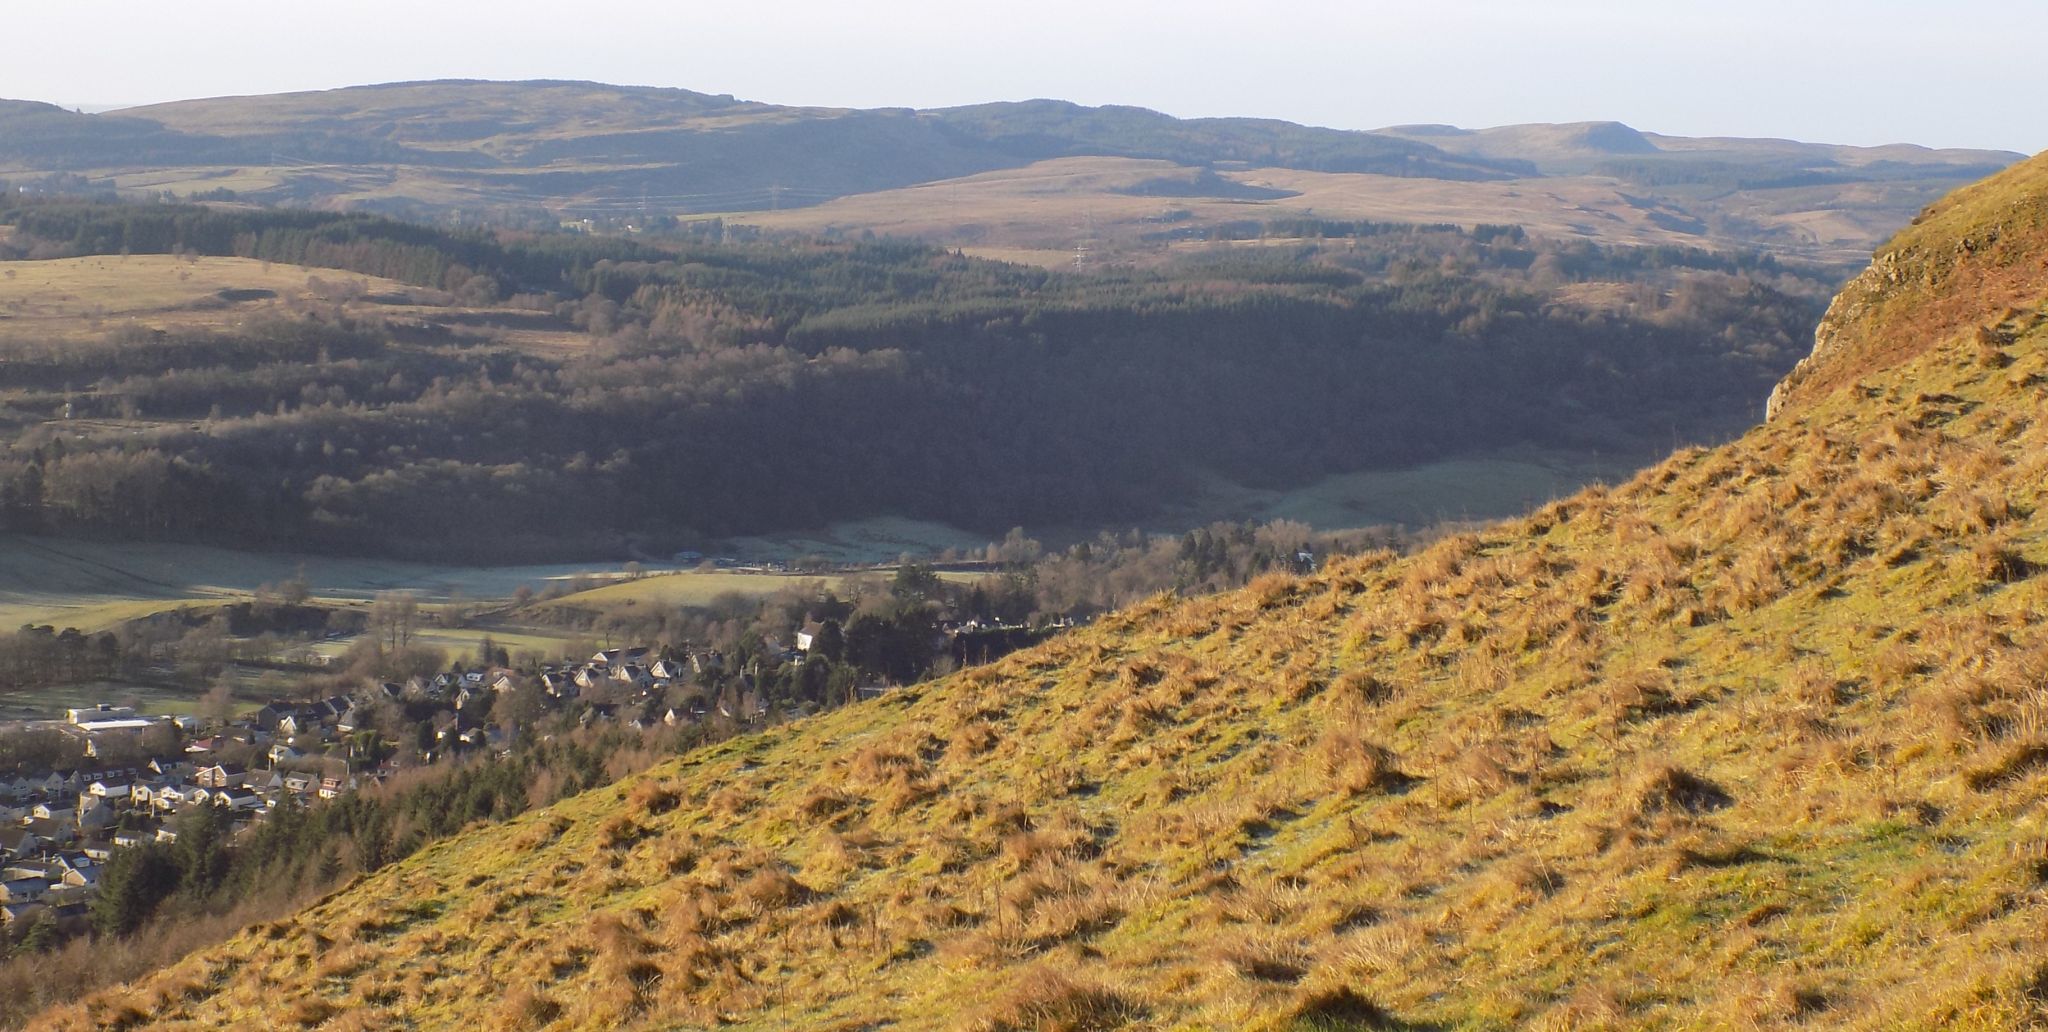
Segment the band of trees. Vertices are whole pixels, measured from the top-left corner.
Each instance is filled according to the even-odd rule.
[[[1618,449],[1637,441],[1709,438],[1735,429],[1803,350],[1833,273],[1668,249],[1653,254],[1545,244],[1508,229],[1334,224],[1300,247],[1210,248],[1156,270],[1071,274],[986,262],[914,244],[720,243],[684,236],[649,241],[458,234],[367,216],[19,201],[0,211],[15,255],[192,250],[335,268],[448,290],[454,302],[504,301],[588,334],[590,347],[538,355],[320,310],[231,333],[112,331],[98,344],[0,341],[0,530],[478,559],[688,548],[704,536],[777,531],[884,513],[929,518],[992,532],[1018,524],[1140,520],[1211,473],[1258,486],[1295,485],[1324,474],[1416,462],[1515,442]],[[1596,305],[1559,302],[1580,281],[1611,285],[1625,300]],[[119,429],[51,425],[57,413],[123,418]]]

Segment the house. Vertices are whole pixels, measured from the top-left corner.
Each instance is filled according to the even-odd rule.
[[[490,680],[489,687],[496,692],[505,692],[515,690],[526,685],[525,679],[509,670],[497,672]]]
[[[607,649],[594,654],[589,661],[593,664],[609,668],[625,664],[644,664],[652,650],[644,646],[640,647]]]
[[[154,836],[154,841],[165,844],[174,844],[179,836],[174,827],[166,825],[156,829]]]
[[[112,838],[112,845],[117,848],[132,848],[140,845],[149,840],[151,833],[145,830],[133,829],[124,829],[116,832]]]
[[[189,777],[194,771],[194,764],[186,760],[171,758],[155,758],[146,766],[149,773],[161,779],[181,780]]]
[[[261,809],[263,805],[263,798],[252,789],[231,787],[217,791],[213,796],[212,803],[216,806],[223,807],[233,811],[243,811]]]
[[[580,691],[572,675],[550,671],[542,674],[540,680],[542,690],[548,695],[564,699],[574,699]]]
[[[592,665],[578,668],[573,676],[573,683],[578,687],[584,689],[593,689],[605,683],[607,676],[607,668]]]
[[[127,800],[133,797],[133,786],[125,781],[100,780],[92,782],[88,789],[91,795],[111,800]]]
[[[111,859],[112,849],[112,843],[109,839],[101,838],[91,838],[80,843],[80,851],[86,857],[98,863],[103,863]]]
[[[691,668],[694,673],[703,674],[724,670],[724,658],[721,652],[713,650],[711,651],[692,653],[690,657]]]
[[[689,671],[686,663],[670,658],[664,658],[657,661],[648,668],[651,675],[658,680],[681,680],[689,676]]]
[[[188,789],[179,785],[172,785],[161,788],[155,793],[153,801],[158,810],[172,810],[186,805],[188,801]]]
[[[642,665],[627,663],[614,668],[612,676],[613,680],[637,687],[642,687],[652,683],[654,679]]]
[[[223,788],[243,785],[247,776],[247,768],[239,763],[218,762],[197,772],[194,779],[199,786],[209,788]]]
[[[273,766],[277,766],[294,763],[304,758],[307,754],[293,748],[289,744],[277,743],[271,746],[267,753],[269,759]]]
[[[0,903],[39,903],[48,896],[51,886],[46,878],[20,878],[15,880],[0,881]]]
[[[797,650],[808,653],[822,631],[823,625],[815,620],[809,620],[798,630],[795,636],[795,646]]]
[[[97,831],[112,825],[117,819],[117,815],[113,807],[102,800],[92,799],[92,804],[79,806],[73,821],[83,831]]]
[[[62,875],[62,885],[95,892],[100,886],[100,868],[95,865],[68,868]]]
[[[352,779],[345,781],[341,777],[329,775],[322,778],[318,792],[319,798],[326,799],[335,798],[347,791],[352,790],[355,786]]]
[[[313,776],[303,772],[291,772],[284,777],[283,788],[287,791],[299,795],[304,795],[313,788]]]
[[[30,856],[40,851],[43,841],[24,826],[0,827],[0,858],[18,858]]]
[[[351,705],[349,709],[335,718],[335,729],[343,734],[352,734],[364,725],[365,715],[361,708]]]
[[[76,829],[70,821],[58,819],[46,820],[32,818],[26,826],[28,830],[45,843],[61,845],[71,842],[76,836]]]
[[[43,909],[43,905],[39,903],[16,902],[18,903],[0,903],[0,926],[12,926],[15,922],[32,918],[37,910]]]

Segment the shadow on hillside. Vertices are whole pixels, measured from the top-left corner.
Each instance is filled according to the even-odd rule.
[[[1285,1027],[1291,1032],[1438,1032],[1441,1026],[1403,1021],[1352,989],[1345,987],[1314,993],[1297,1008]]]

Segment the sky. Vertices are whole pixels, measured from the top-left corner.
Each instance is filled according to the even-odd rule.
[[[1868,145],[1897,142],[2038,152],[2048,146],[2036,64],[2008,44],[2037,35],[2042,0],[1464,0],[1226,3],[1209,0],[1018,0],[994,5],[973,0],[610,0],[592,5],[533,0],[105,0],[0,6],[0,97],[92,107],[436,78],[555,78],[683,88],[787,105],[934,107],[1040,97],[1144,106],[1182,117],[1252,115],[1353,130],[1425,122],[1471,126],[1608,119],[1667,134],[1761,136]]]

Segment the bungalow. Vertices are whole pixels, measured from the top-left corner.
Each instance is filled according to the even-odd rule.
[[[42,861],[20,861],[0,869],[0,881],[16,881],[26,879],[41,879],[54,883],[62,874],[61,869],[53,871],[51,862]]]
[[[49,894],[51,886],[46,878],[20,878],[15,880],[0,881],[0,903],[39,903]]]
[[[613,680],[637,687],[642,687],[652,683],[654,679],[645,668],[637,664],[627,663],[614,668],[612,676]]]
[[[573,681],[576,686],[583,689],[593,689],[603,684],[607,677],[607,669],[599,666],[587,666],[577,669],[573,676]]]
[[[649,669],[650,674],[657,680],[682,680],[689,676],[689,671],[685,663],[671,658],[663,658],[655,662]]]
[[[62,884],[74,888],[95,891],[100,887],[100,868],[96,865],[70,868],[62,875]]]
[[[99,863],[104,863],[111,859],[112,849],[112,844],[110,840],[102,838],[93,838],[80,842],[80,850],[83,855],[92,860]]]

